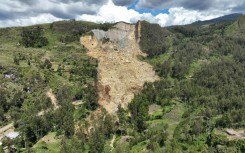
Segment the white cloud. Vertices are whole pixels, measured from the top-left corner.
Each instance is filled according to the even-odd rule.
[[[221,16],[225,15],[230,13],[230,10],[222,11],[218,10],[210,11],[201,11],[189,10],[185,9],[182,7],[177,7],[173,8],[170,8],[169,10],[169,14],[159,14],[155,17],[158,19],[158,23],[162,26],[177,25],[189,24],[199,20],[207,20]]]
[[[116,22],[121,21],[130,22],[130,19],[137,17],[141,16],[140,15],[137,11],[130,9],[129,11],[126,7],[122,6],[117,6],[111,1],[110,1],[105,5],[104,5],[99,9],[97,14],[95,15],[89,15],[85,14],[77,17],[76,19],[81,20],[91,21],[96,22]]]
[[[150,0],[152,1],[146,0],[139,0],[136,6],[139,10],[140,8],[155,9],[166,9],[180,7],[178,8],[182,7],[189,10],[209,11],[216,10],[214,9],[220,10],[232,9],[232,12],[236,12],[240,6],[245,7],[245,1],[243,0],[201,0],[203,1],[197,0]],[[244,12],[244,11],[245,10],[241,11]]]
[[[207,0],[207,3],[211,3],[215,5],[213,6],[219,5],[219,7],[210,9],[210,5],[202,2],[204,8],[208,7],[208,10],[187,9],[187,3],[185,8],[179,5],[175,6],[170,6],[168,14],[162,13],[154,16],[150,13],[140,13],[136,10],[132,9],[129,9],[125,6],[118,6],[113,3],[113,0],[104,0],[100,1],[92,0],[82,0],[84,1],[76,0],[36,0],[34,3],[33,0],[13,0],[0,3],[0,27],[13,26],[23,26],[42,23],[46,23],[64,19],[73,19],[90,21],[102,23],[105,22],[114,22],[123,21],[131,23],[135,23],[139,20],[144,20],[148,21],[152,23],[157,23],[162,26],[177,25],[188,24],[194,22],[198,20],[205,20],[232,13],[234,7],[237,7],[239,3],[243,7],[244,2],[238,3],[239,0],[233,0],[237,2],[237,3],[233,3],[227,0]],[[148,7],[154,7],[153,3],[161,0],[153,1],[148,1],[142,0],[138,2],[145,2]],[[193,6],[189,4],[195,4],[198,2],[189,1],[188,7]],[[170,5],[171,0],[167,0],[163,5]],[[189,0],[181,0],[181,2],[186,2]],[[126,0],[129,1],[134,1],[132,0]],[[159,3],[159,7],[161,6]]]
[[[52,16],[54,15],[48,14],[41,14],[35,17],[21,18],[20,19],[8,20],[0,21],[0,27],[4,27],[19,26],[25,26],[37,24],[48,23],[56,21],[63,20],[63,19]]]
[[[141,14],[135,10],[129,9],[123,6],[117,6],[110,1],[105,5],[104,5],[99,9],[97,14],[95,15],[87,15],[85,14],[77,17],[76,19],[102,23],[105,22],[115,22],[122,21],[132,23],[138,22],[136,21],[141,20],[145,20],[152,23],[157,23],[161,25],[161,26],[178,25],[188,24],[194,22],[198,20],[206,20],[228,14],[232,11],[228,9],[223,11],[222,10],[204,11],[189,10],[182,7],[178,7],[170,8],[169,10],[169,14],[164,13],[166,14],[161,13],[155,16],[149,13],[145,13]]]
[[[0,20],[6,20],[6,22],[10,20],[15,21],[15,20],[29,18],[38,16],[41,14],[50,14],[55,17],[58,18],[69,19],[73,19],[79,14],[96,14],[98,9],[109,0],[103,0],[95,3],[95,0],[85,0],[81,1],[77,0],[65,0],[61,1],[51,0],[8,0],[4,1],[2,0],[0,4]]]

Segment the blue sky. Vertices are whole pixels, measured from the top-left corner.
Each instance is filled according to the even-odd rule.
[[[136,6],[139,1],[140,0],[136,0],[134,3],[130,4],[127,8],[129,9],[133,9],[137,11],[142,14],[143,13],[150,13],[154,16],[155,16],[161,13],[168,14],[169,14],[169,10],[168,12],[169,9],[158,9],[160,8],[155,9],[141,8],[136,8]]]
[[[0,27],[23,26],[44,23],[48,23],[61,20],[74,19],[79,20],[83,20],[101,23],[106,22],[114,22],[123,21],[133,23],[137,22],[139,20],[146,20],[152,23],[157,23],[164,27],[164,26],[189,24],[198,20],[206,20],[229,14],[234,13],[244,13],[245,1],[241,0],[201,0],[203,1],[195,0],[0,0]]]
[[[150,13],[154,16],[155,16],[161,13],[165,14],[169,14],[169,9],[156,9],[154,10],[142,8],[141,9],[137,9],[138,12],[141,13]],[[134,9],[136,8],[131,8]]]

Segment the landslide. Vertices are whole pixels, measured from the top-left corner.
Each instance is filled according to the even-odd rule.
[[[158,79],[154,71],[152,66],[145,62],[138,60],[137,55],[145,55],[140,49],[138,42],[139,42],[140,30],[140,26],[131,25],[123,22],[119,22],[107,31],[97,30],[92,30],[93,34],[92,36],[84,36],[80,38],[81,44],[85,46],[89,50],[87,54],[92,57],[98,59],[99,63],[98,64],[97,86],[99,94],[99,104],[107,110],[111,114],[116,113],[119,103],[123,107],[127,107],[128,103],[133,99],[135,94],[136,94],[142,89],[145,82],[153,82]]]

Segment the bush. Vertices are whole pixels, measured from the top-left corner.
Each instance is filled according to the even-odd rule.
[[[48,39],[42,36],[43,32],[41,28],[39,27],[35,27],[33,28],[23,28],[23,29],[21,33],[21,39],[20,43],[26,47],[29,47],[40,48],[44,46],[47,46],[48,44]]]

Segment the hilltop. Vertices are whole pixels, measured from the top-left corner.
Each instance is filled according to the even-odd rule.
[[[199,25],[210,24],[214,23],[227,22],[233,22],[237,20],[242,16],[244,15],[239,13],[233,13],[235,14],[230,14],[216,18],[208,20],[202,21],[198,21],[191,24],[194,25]]]

